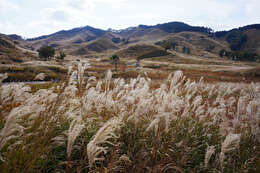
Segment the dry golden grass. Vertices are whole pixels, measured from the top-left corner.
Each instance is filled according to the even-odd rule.
[[[209,84],[202,81],[196,82],[183,75],[182,71],[177,71],[167,76],[168,72],[159,70],[147,70],[143,69],[133,70],[129,69],[124,72],[107,72],[104,78],[97,79],[86,75],[90,66],[80,64],[69,69],[70,78],[56,85],[45,85],[8,84],[0,87],[0,168],[3,173],[19,172],[23,173],[44,172],[141,172],[225,172],[229,173],[236,172],[256,172],[260,169],[258,156],[260,151],[259,120],[259,83],[246,84],[242,83],[219,83]]]
[[[5,36],[0,35],[0,64],[18,64],[24,62],[24,61],[33,60],[37,59],[36,55],[32,53],[29,51],[23,50],[19,47],[13,43],[14,42]]]
[[[215,62],[207,63],[209,62],[202,62],[202,63],[198,60],[192,60],[181,59],[181,63],[188,65],[186,66],[178,65],[178,60],[168,61],[169,63],[167,64],[167,57],[166,60],[159,61],[160,58],[155,58],[153,62],[149,59],[147,64],[145,60],[140,64],[144,67],[136,70],[135,64],[131,65],[124,65],[128,63],[118,64],[118,72],[114,71],[114,66],[107,61],[103,61],[95,63],[94,62],[92,66],[89,70],[90,72],[94,72],[93,75],[99,78],[104,78],[107,70],[112,70],[114,72],[113,77],[121,77],[126,79],[138,77],[136,76],[140,75],[144,75],[144,71],[149,78],[157,80],[163,80],[172,72],[178,70],[182,70],[184,74],[192,80],[199,81],[202,76],[204,78],[205,82],[209,83],[224,82],[242,82],[246,83],[255,82],[260,82],[259,71],[259,67],[255,67],[253,68],[249,67],[247,71],[241,68],[241,71],[236,70],[236,71],[231,70],[233,66],[234,67],[243,67],[243,64],[229,64],[226,66],[228,62],[224,62],[219,64]],[[226,69],[215,71],[214,67],[206,69],[207,65],[213,65],[221,69],[224,64]],[[199,66],[191,67],[193,66],[188,66],[189,63],[193,64],[198,64]],[[200,64],[203,68],[199,68]],[[230,66],[230,71],[227,67]]]
[[[0,73],[8,73],[8,77],[5,81],[5,82],[24,81],[33,81],[36,75],[40,73],[45,73],[47,76],[45,80],[61,80],[66,76],[67,70],[66,68],[58,66],[40,65],[2,65],[0,68]]]

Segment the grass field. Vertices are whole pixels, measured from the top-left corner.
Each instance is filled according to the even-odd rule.
[[[0,66],[0,73],[8,73],[8,78],[4,80],[6,81],[4,82],[16,82],[33,81],[36,76],[40,73],[44,73],[47,75],[45,79],[45,80],[49,81],[50,80],[60,80],[64,78],[66,76],[67,70],[66,68],[60,66],[50,65],[23,65],[17,64],[15,65],[4,65]]]
[[[0,93],[0,172],[68,172],[182,172],[245,172],[256,173],[260,171],[260,83],[232,82],[221,82],[217,79],[210,82],[205,82],[198,71],[183,71],[177,70],[170,72],[165,70],[149,68],[134,70],[129,66],[116,72],[106,71],[114,66],[95,62],[95,64],[80,63],[69,68],[67,77],[55,85],[49,84],[38,84],[30,85],[22,83],[1,85]],[[205,72],[204,75],[214,75]],[[2,76],[1,81],[6,77]],[[188,76],[197,76],[192,78]]]

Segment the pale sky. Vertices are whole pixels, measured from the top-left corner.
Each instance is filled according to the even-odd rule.
[[[188,24],[196,26],[207,26],[217,31],[231,29],[235,27],[244,26],[250,24],[260,23],[260,0],[0,0],[0,33],[9,34],[17,34],[29,38],[53,33],[61,30],[65,30],[88,25],[96,28],[105,29],[111,28],[116,29],[123,29],[132,26],[136,26],[140,24],[151,25],[173,21],[181,21]]]

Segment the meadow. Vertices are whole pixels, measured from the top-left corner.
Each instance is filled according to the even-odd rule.
[[[69,67],[66,78],[55,85],[40,87],[23,83],[9,84],[1,84],[7,75],[0,75],[0,169],[2,173],[64,172],[68,173],[95,172],[148,172],[155,173],[163,172],[167,173],[174,172],[187,173],[194,172],[212,172],[216,173],[223,172],[227,173],[240,172],[256,173],[260,171],[260,83],[240,83],[225,82],[207,83],[202,78],[196,81],[185,76],[183,72],[179,70],[169,74],[166,78],[156,82],[156,88],[153,80],[145,73],[136,77],[124,79],[108,70],[104,78],[97,78],[87,74],[91,68],[90,63],[79,63]]]

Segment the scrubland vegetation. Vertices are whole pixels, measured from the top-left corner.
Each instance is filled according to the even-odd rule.
[[[182,173],[187,172],[246,172],[251,173],[260,171],[260,83],[245,84],[241,83],[217,83],[211,84],[205,83],[202,78],[198,83],[185,77],[181,71],[174,72],[156,88],[152,87],[153,81],[145,75],[126,80],[122,78],[112,78],[112,72],[108,71],[104,79],[97,79],[93,77],[85,77],[90,65],[86,63],[69,68],[67,79],[53,86],[47,85],[41,88],[20,83],[0,85],[0,172],[78,172],[178,172]],[[0,83],[5,79],[6,75],[0,76]]]
[[[8,78],[4,80],[7,82],[15,82],[19,81],[20,82],[29,81],[33,81],[36,76],[40,73],[45,73],[47,77],[45,79],[46,81],[53,80],[59,80],[64,79],[64,76],[66,76],[67,70],[68,69],[59,66],[51,65],[9,65],[5,66],[1,66],[0,71],[0,73],[8,73]]]

